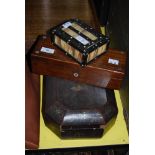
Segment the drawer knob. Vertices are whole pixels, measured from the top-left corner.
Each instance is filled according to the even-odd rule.
[[[80,75],[77,73],[72,74],[75,76],[73,77],[78,77]]]

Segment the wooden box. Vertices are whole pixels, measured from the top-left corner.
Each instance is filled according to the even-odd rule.
[[[66,56],[65,53],[51,43],[51,40],[49,36],[40,36],[36,42],[32,51],[31,52],[31,62],[32,72],[37,74],[54,76],[83,83],[89,84],[105,88],[115,89],[119,89],[120,87],[125,74],[126,55],[124,52],[112,49],[109,49],[109,51],[88,65],[84,67],[82,67],[76,62],[71,58]]]
[[[54,77],[44,76],[43,91],[43,102],[42,111],[45,124],[50,129],[61,138],[93,138],[102,137],[104,130],[107,132],[115,121],[118,111],[113,90],[105,89],[75,82]]]
[[[64,51],[65,51],[65,53],[73,58],[79,63],[83,66],[87,64],[105,52],[109,43],[109,38],[98,32],[93,28],[89,26],[83,22],[78,19],[73,19],[66,21],[57,26],[53,28],[49,31],[51,36],[52,42]]]

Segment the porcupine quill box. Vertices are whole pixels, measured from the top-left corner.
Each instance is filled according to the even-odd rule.
[[[83,22],[78,19],[72,19],[67,21],[66,21],[57,26],[53,28],[49,31],[50,33],[52,42],[60,48],[68,55],[75,59],[77,62],[83,66],[85,66],[86,65],[97,57],[103,54],[106,50],[109,43],[109,38],[102,34],[98,32],[93,28],[89,26]]]

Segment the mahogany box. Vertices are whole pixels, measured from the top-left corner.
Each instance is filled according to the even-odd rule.
[[[32,72],[37,74],[53,76],[62,78],[92,85],[105,88],[115,89],[119,89],[120,87],[125,74],[126,55],[125,52],[117,50],[111,49],[110,48],[107,52],[91,63],[84,67],[82,67],[76,62],[71,58],[67,56],[64,52],[54,45],[52,44],[50,36],[45,35],[38,37],[38,38],[31,52],[31,64]]]
[[[54,77],[44,76],[43,89],[43,103],[42,110],[44,121],[46,126],[51,130],[58,136],[61,138],[96,138],[101,137],[104,133],[109,131],[109,130],[115,122],[117,115],[118,111],[113,90],[96,87],[90,85],[78,83],[76,82],[58,78]]]
[[[78,19],[71,19],[66,21],[50,29],[49,33],[51,37],[52,42],[71,57],[75,59],[77,62],[83,66],[87,65],[90,62],[105,52],[109,43],[109,38],[106,36],[96,31],[96,30],[85,23]]]

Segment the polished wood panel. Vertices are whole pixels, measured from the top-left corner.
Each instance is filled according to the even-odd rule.
[[[82,67],[75,61],[71,58],[65,55],[65,53],[51,43],[50,37],[44,36],[40,36],[36,45],[33,50],[31,54],[32,72],[36,73],[37,74],[49,75],[63,78],[75,81],[89,84],[100,87],[107,88],[115,89],[119,89],[124,76],[125,69],[126,55],[122,52],[117,50],[111,49],[106,53],[98,58],[88,65],[84,67]],[[47,47],[55,50],[54,54],[49,54],[41,52],[40,51],[42,47]],[[109,58],[119,60],[119,65],[115,65],[108,63]]]
[[[25,65],[25,147],[28,148],[34,149],[38,148],[39,140],[39,134],[40,116],[40,106],[39,97],[40,91],[39,82],[40,82],[38,77],[40,76],[31,73],[28,67],[27,62]]]

